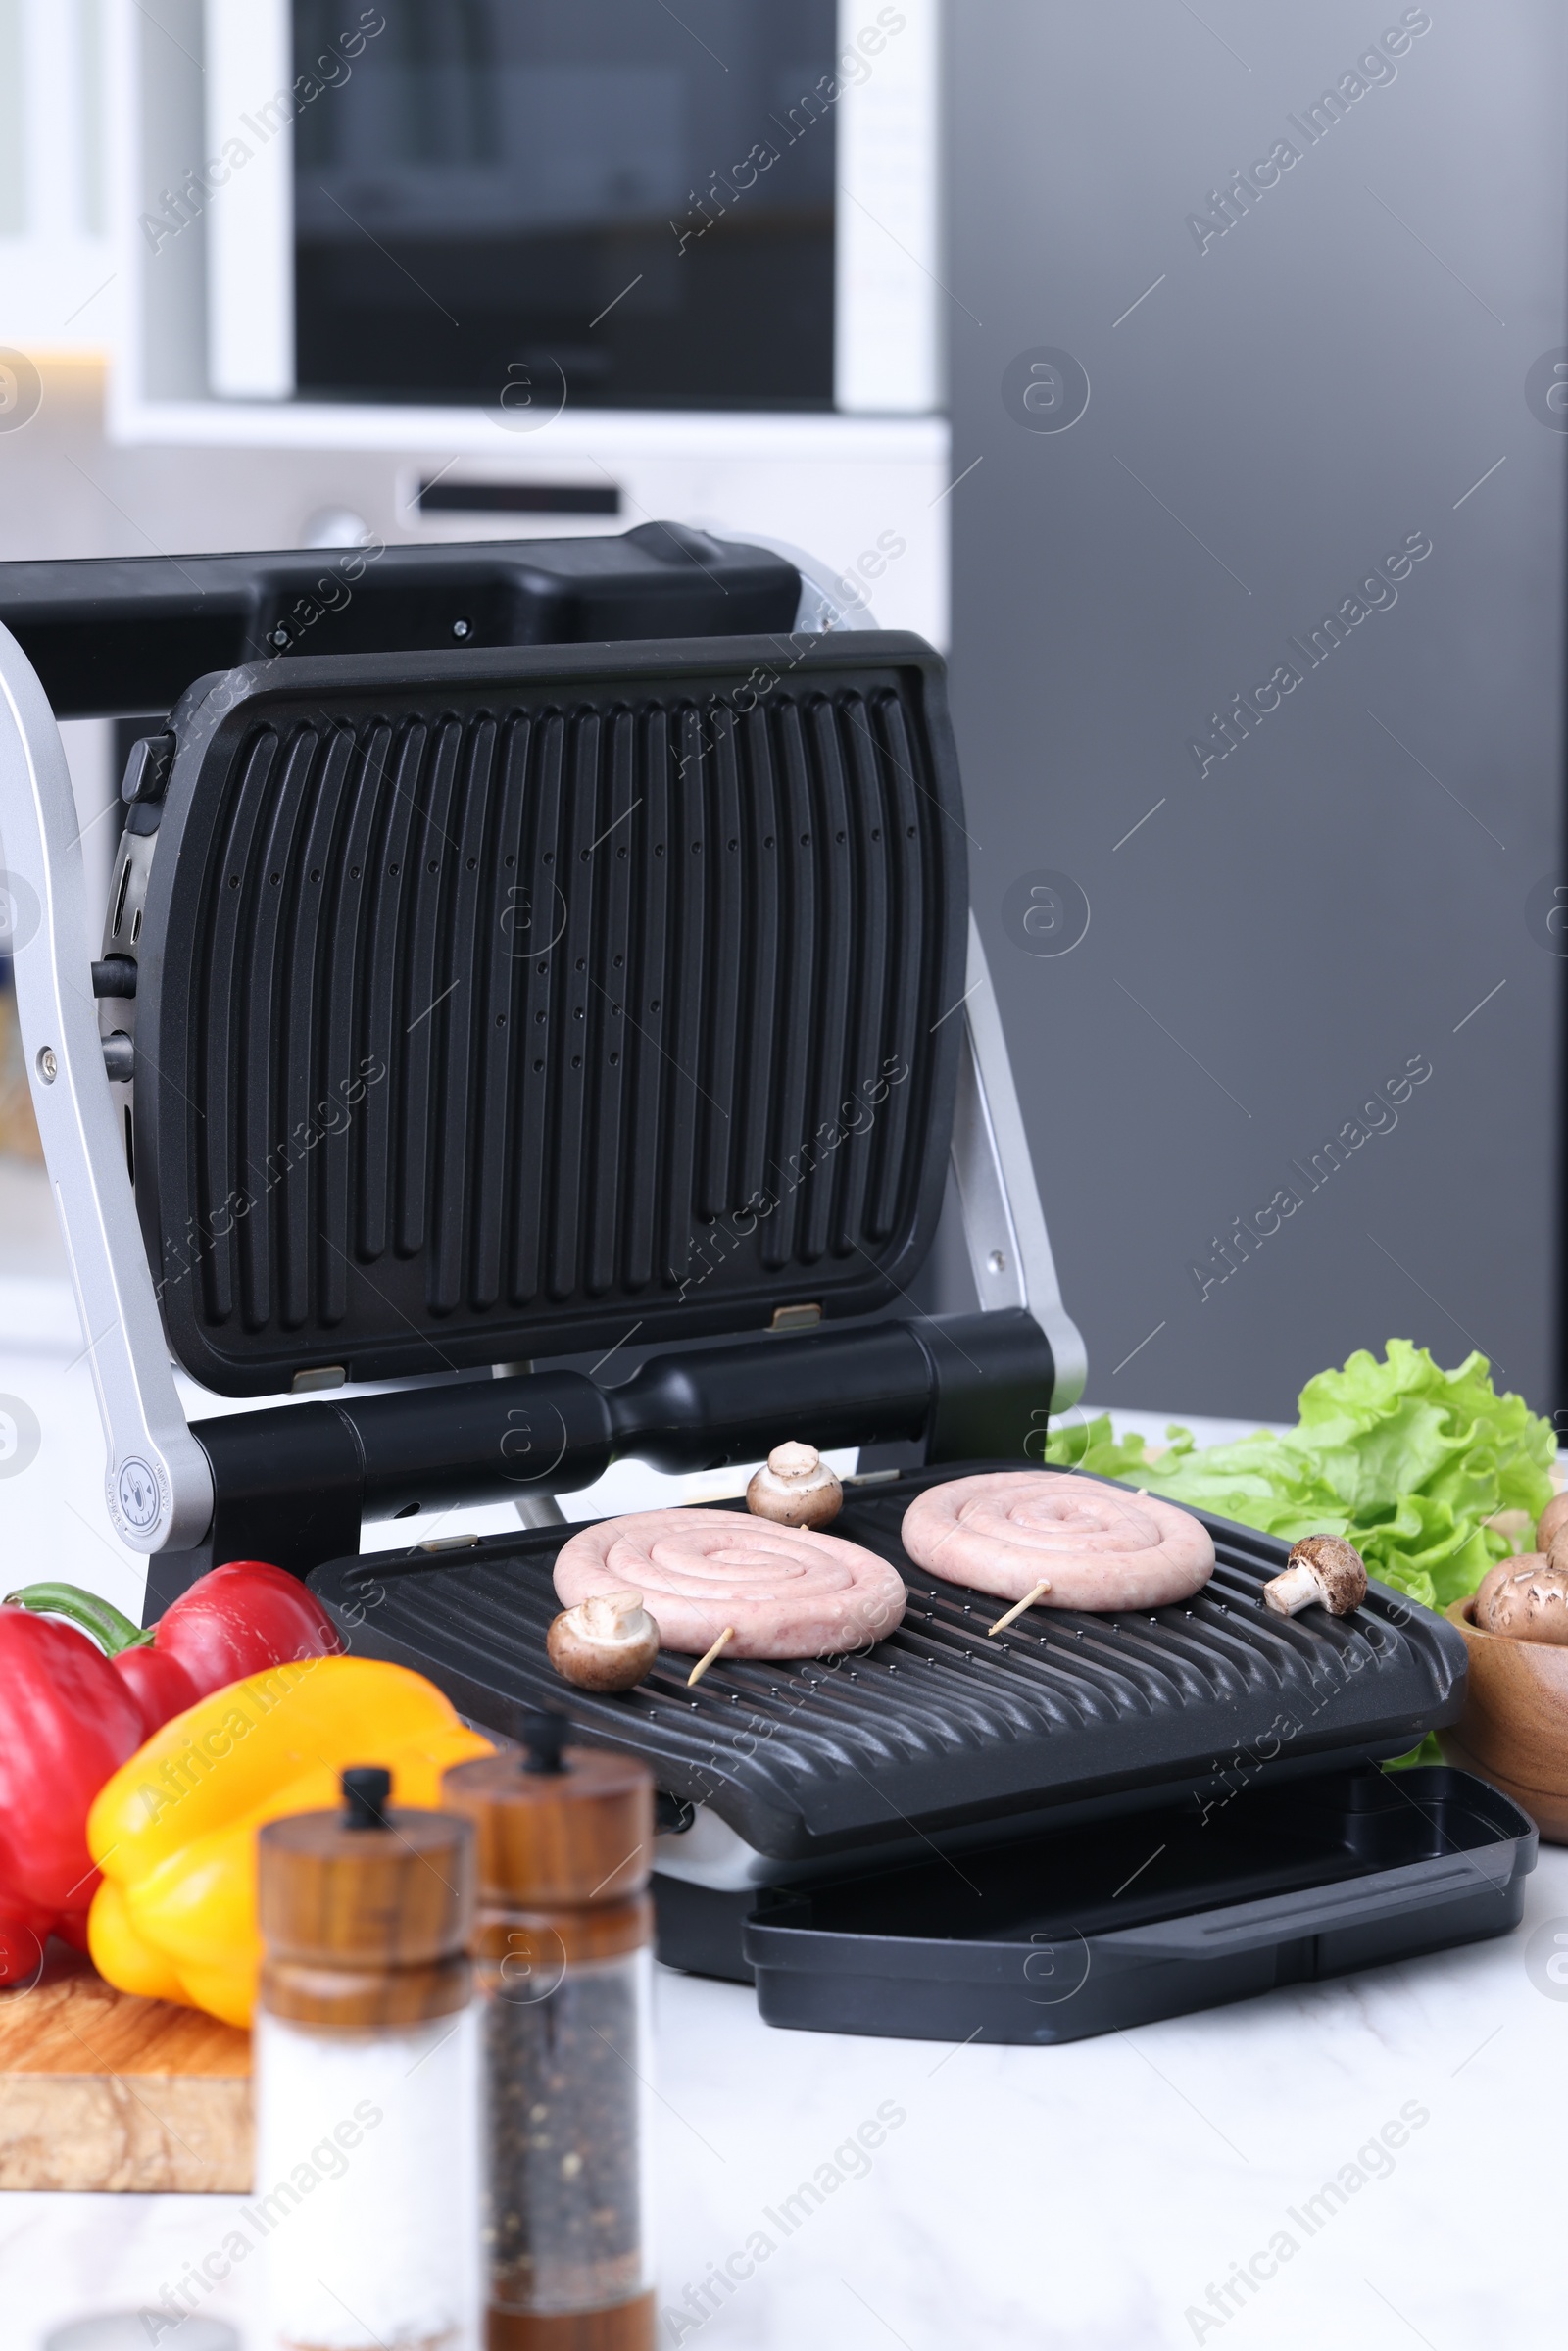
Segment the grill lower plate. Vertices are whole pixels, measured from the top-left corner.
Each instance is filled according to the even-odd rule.
[[[808,1865],[915,1837],[944,1837],[1002,1820],[1057,1820],[1191,1798],[1210,1811],[1264,1782],[1397,1754],[1461,1712],[1466,1657],[1459,1635],[1440,1618],[1375,1583],[1364,1605],[1343,1621],[1314,1608],[1290,1621],[1265,1611],[1261,1588],[1285,1563],[1284,1543],[1202,1513],[1218,1554],[1214,1578],[1195,1599],[1150,1613],[1100,1615],[1033,1609],[994,1641],[985,1635],[998,1603],[934,1579],[909,1562],[898,1535],[908,1501],[927,1487],[1006,1463],[951,1464],[849,1491],[834,1531],[898,1566],[911,1594],[903,1626],[868,1651],[835,1660],[719,1662],[689,1691],[690,1658],[663,1651],[646,1682],[623,1695],[593,1696],[563,1684],[546,1660],[545,1631],[559,1607],[550,1573],[566,1533],[549,1528],[484,1541],[455,1554],[384,1553],[326,1563],[309,1578],[356,1652],[405,1663],[431,1677],[471,1719],[512,1737],[541,1702],[564,1707],[587,1739],[645,1756],[665,1792],[711,1811],[762,1855]]]

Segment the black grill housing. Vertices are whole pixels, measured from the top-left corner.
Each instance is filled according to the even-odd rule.
[[[1396,1755],[1461,1711],[1466,1652],[1455,1628],[1381,1585],[1344,1621],[1316,1608],[1293,1621],[1265,1610],[1261,1588],[1289,1556],[1284,1542],[1199,1512],[1216,1542],[1217,1571],[1194,1600],[1151,1612],[1100,1614],[1035,1609],[994,1641],[985,1634],[1003,1604],[924,1574],[904,1553],[899,1528],[914,1494],[956,1474],[1018,1467],[1017,1460],[952,1465],[849,1490],[832,1531],[890,1559],[910,1589],[909,1608],[899,1630],[868,1651],[838,1660],[719,1661],[689,1690],[690,1658],[663,1651],[648,1680],[623,1695],[593,1696],[567,1687],[548,1664],[544,1634],[559,1606],[550,1573],[566,1534],[556,1528],[491,1540],[441,1556],[418,1550],[331,1561],[309,1578],[355,1651],[416,1666],[478,1723],[515,1738],[529,1708],[564,1706],[588,1740],[644,1755],[666,1794],[710,1808],[761,1854],[807,1864],[889,1851],[936,1835],[999,1836],[1040,1817],[1064,1820],[1191,1799],[1222,1808],[1261,1784]]]
[[[940,1206],[956,1074],[967,893],[960,799],[940,660],[916,637],[865,633],[278,661],[197,682],[180,703],[140,943],[135,1053],[159,1078],[134,1092],[137,1204],[174,1355],[198,1380],[223,1394],[260,1394],[330,1365],[359,1380],[439,1371],[638,1342],[765,1328],[781,1306],[861,1315],[896,1298],[926,1252]]]

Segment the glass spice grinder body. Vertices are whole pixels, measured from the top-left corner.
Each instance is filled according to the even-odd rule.
[[[485,1758],[454,1769],[443,1780],[443,1802],[473,1822],[480,1886],[474,1949],[481,2002],[486,2159],[485,2248],[489,2279],[487,2351],[653,2351],[655,2318],[649,2222],[652,1904],[646,1890],[652,1861],[653,1783],[646,1764],[606,1750],[564,1745],[564,1717],[533,1717],[530,1752]]]
[[[259,1837],[259,1917],[266,1949],[256,2023],[257,2162],[253,2223],[264,2230],[272,2346],[301,2351],[475,2351],[480,2313],[478,2022],[466,1950],[473,1919],[472,1831],[450,1813],[388,1808],[390,1774],[375,1766],[344,1772],[345,1811],[285,1817],[264,1826]]]

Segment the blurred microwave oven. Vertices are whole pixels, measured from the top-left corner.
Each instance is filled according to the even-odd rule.
[[[518,430],[564,410],[923,416],[940,409],[936,0],[116,0],[122,67],[133,94],[122,209],[131,313],[122,412],[169,403],[490,409]]]

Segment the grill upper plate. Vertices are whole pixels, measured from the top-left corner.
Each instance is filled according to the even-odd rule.
[[[967,894],[960,800],[940,659],[913,636],[858,634],[281,661],[199,682],[182,701],[139,943],[134,1127],[137,1202],[173,1352],[194,1376],[221,1393],[265,1393],[328,1364],[364,1380],[600,1348],[623,1340],[764,1329],[780,1305],[858,1315],[890,1303],[924,1257],[940,1207],[956,1077]]]
[[[1133,1791],[1223,1804],[1265,1775],[1396,1754],[1461,1711],[1466,1654],[1455,1629],[1381,1585],[1344,1621],[1315,1608],[1291,1621],[1265,1610],[1260,1590],[1288,1556],[1284,1543],[1200,1513],[1216,1540],[1216,1575],[1195,1599],[1148,1614],[1092,1615],[1035,1609],[993,1641],[985,1634],[1000,1605],[916,1570],[898,1539],[911,1497],[933,1484],[1012,1463],[954,1464],[849,1491],[833,1531],[891,1559],[909,1585],[910,1606],[899,1631],[866,1653],[836,1661],[718,1662],[693,1692],[685,1687],[691,1659],[663,1652],[648,1682],[625,1694],[595,1697],[563,1684],[546,1660],[544,1634],[559,1606],[549,1573],[565,1534],[551,1528],[489,1541],[457,1554],[379,1554],[325,1564],[309,1579],[360,1653],[391,1658],[424,1671],[475,1721],[515,1737],[530,1706],[564,1705],[591,1740],[645,1755],[664,1790],[710,1808],[760,1852],[797,1861],[1060,1807],[1116,1806]]]

